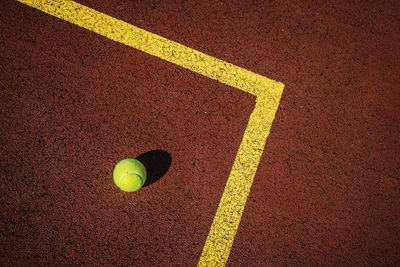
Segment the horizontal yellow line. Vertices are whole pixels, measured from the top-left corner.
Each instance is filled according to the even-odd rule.
[[[228,85],[242,90],[252,94],[257,95],[259,90],[265,82],[275,82],[263,76],[226,62],[170,40],[142,29],[120,20],[75,2],[66,0],[17,0],[44,12],[99,34],[108,38],[178,65]]]
[[[17,0],[23,3],[49,14],[99,34],[108,38],[198,73],[220,82],[257,96],[255,108],[251,115],[220,202],[208,236],[198,263],[199,266],[222,266],[226,264],[241,218],[252,183],[257,170],[274,117],[279,104],[284,85],[260,75],[159,36],[75,2],[67,0]]]

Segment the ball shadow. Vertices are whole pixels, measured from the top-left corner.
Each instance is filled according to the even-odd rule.
[[[145,184],[142,186],[144,187],[148,186],[156,182],[162,178],[167,172],[171,165],[172,159],[171,155],[167,152],[163,150],[153,150],[139,155],[136,159],[140,161],[145,166],[147,173],[147,178]]]

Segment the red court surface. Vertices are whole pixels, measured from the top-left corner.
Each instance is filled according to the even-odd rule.
[[[0,2],[1,175],[0,238],[0,266],[56,265],[195,266],[198,262],[255,102],[254,96],[106,38],[13,0]],[[283,1],[115,1],[77,1],[96,10],[189,47],[283,83],[285,87],[226,266],[305,266],[324,265],[347,266],[400,266],[400,19],[400,4],[396,1],[335,1],[329,2]],[[124,193],[113,184],[112,173],[115,164],[123,158],[139,156],[159,149],[170,156],[170,165],[164,176],[134,193]]]

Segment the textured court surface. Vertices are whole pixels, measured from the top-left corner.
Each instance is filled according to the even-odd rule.
[[[400,41],[399,4],[395,2],[352,2],[308,3],[301,1],[254,3],[247,1],[164,2],[150,1],[77,1],[82,5],[234,66],[285,85],[270,133],[261,122],[251,120],[261,99],[252,91],[238,90],[221,68],[211,71],[210,75],[182,68],[179,64],[130,47],[16,1],[7,0],[0,3],[1,111],[1,238],[0,263],[7,266],[24,265],[86,265],[195,266],[205,254],[207,240],[227,183],[239,158],[240,165],[256,171],[242,216],[232,246],[207,258],[228,266],[369,265],[400,265],[400,195],[399,168],[400,104],[399,73]],[[115,162],[126,157],[137,157],[153,150],[163,150],[172,158],[165,176],[134,194],[121,193],[112,183],[111,173]],[[249,126],[254,124],[268,138],[257,166],[249,159],[239,157]]]

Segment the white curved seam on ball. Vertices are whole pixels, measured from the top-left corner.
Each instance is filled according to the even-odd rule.
[[[118,183],[118,187],[120,187],[120,184],[122,180],[125,176],[129,174],[133,174],[137,175],[140,179],[141,180],[141,184],[143,184],[142,176],[139,174],[135,172],[127,172],[121,176]]]

